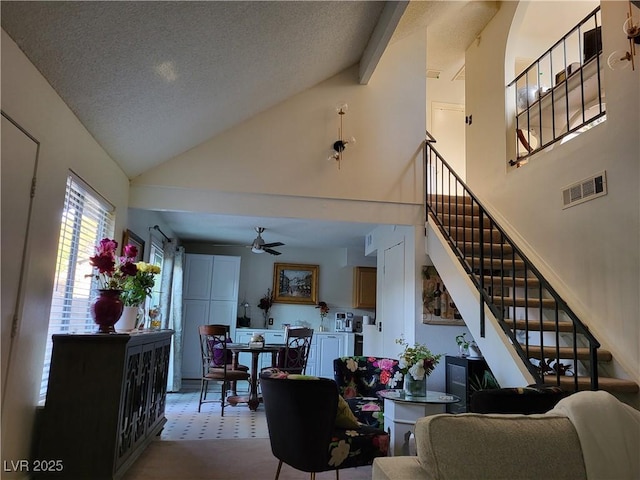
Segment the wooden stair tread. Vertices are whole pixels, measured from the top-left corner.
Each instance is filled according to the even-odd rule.
[[[546,320],[542,322],[542,330],[539,320],[528,320],[528,331],[556,331],[556,322]],[[564,321],[562,322],[558,322],[557,326],[558,326],[557,330],[561,332],[573,332],[573,323],[569,321]],[[527,322],[524,320],[515,320],[515,330],[527,330]],[[513,320],[506,319],[505,323],[509,328],[513,328],[514,324]]]
[[[598,376],[598,384],[599,390],[603,390],[612,393],[637,393],[640,389],[637,383],[627,380],[608,377],[604,377]],[[575,391],[575,378],[571,376],[560,376],[560,386],[563,390],[570,391]],[[583,376],[578,378],[578,390],[591,390],[591,382],[589,377]],[[548,385],[557,385],[557,377],[554,375],[544,375],[544,383]]]
[[[541,299],[537,297],[528,297],[527,299],[518,297],[515,300],[511,297],[504,297],[494,296],[492,298],[495,304],[498,305],[513,306],[515,302],[515,307],[539,307],[542,305],[543,308],[554,309],[556,305],[556,301],[552,299],[545,298]]]
[[[529,357],[538,359],[545,358],[556,358],[556,346],[548,345],[544,345],[544,352],[542,347],[537,345],[528,345],[528,351]],[[558,352],[561,359],[572,359],[574,355],[574,351],[573,347],[559,347]],[[576,350],[577,358],[581,360],[590,360],[590,352],[588,347],[578,347]],[[597,349],[597,357],[598,361],[612,361],[612,356],[611,352],[601,349]],[[526,352],[525,345],[521,344],[522,349]]]
[[[479,216],[463,213],[454,214],[444,213],[439,213],[438,216],[445,227],[463,226],[470,227],[478,227],[480,223]],[[484,228],[490,228],[492,222],[488,217],[484,217],[483,222]]]
[[[503,255],[507,258],[511,258],[513,248],[508,244],[485,243],[483,251],[487,257],[493,252],[494,257]],[[479,255],[480,249],[477,242],[456,242],[456,246],[466,255],[471,256],[471,254]]]
[[[516,287],[525,287],[525,277],[516,277],[515,280],[512,276],[504,275],[504,287],[511,287],[515,284]],[[501,277],[497,275],[491,276],[485,274],[484,279],[485,286],[491,285],[499,287],[501,284]],[[527,288],[538,288],[540,284],[539,280],[535,278],[526,278],[526,284]]]
[[[502,270],[506,271],[519,270],[523,270],[525,265],[522,260],[515,260],[515,262],[510,259],[490,258],[484,258],[483,264],[484,268],[490,268],[493,270]],[[480,266],[480,257],[474,257],[471,262],[468,258],[467,260],[469,264],[476,268]]]

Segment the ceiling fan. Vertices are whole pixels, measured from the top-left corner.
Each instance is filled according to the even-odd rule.
[[[282,253],[272,249],[272,247],[284,246],[285,244],[281,242],[265,243],[261,235],[264,232],[265,228],[261,227],[254,227],[257,233],[257,237],[253,240],[252,244],[247,246],[247,248],[251,248],[251,251],[258,254],[266,252],[273,255],[279,255]]]

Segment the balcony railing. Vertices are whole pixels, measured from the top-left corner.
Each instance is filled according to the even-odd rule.
[[[508,93],[515,101],[515,126],[516,158],[509,161],[510,165],[518,165],[527,160],[534,154],[563,139],[581,132],[605,118],[605,113],[601,32],[600,7],[597,7],[508,85]]]

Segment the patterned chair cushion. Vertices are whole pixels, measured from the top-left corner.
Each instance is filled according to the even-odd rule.
[[[340,394],[346,399],[359,422],[374,428],[383,428],[383,401],[377,396],[377,392],[381,390],[395,388],[402,383],[402,374],[399,370],[398,360],[385,358],[360,356],[351,356],[334,359],[334,378],[338,386]]]
[[[222,344],[223,342],[215,338],[208,339],[209,352],[212,352],[211,361],[211,367],[223,367],[225,362],[224,363],[225,353],[224,347]],[[233,360],[233,354],[230,350],[226,350],[226,363],[231,364]],[[226,342],[231,344],[231,339],[227,337]]]
[[[332,440],[330,444],[330,456],[329,465],[333,467],[346,468],[371,465],[374,457],[383,457],[387,456],[389,444],[389,435],[381,430],[367,426],[361,426],[357,429],[349,429],[335,428],[332,436]]]

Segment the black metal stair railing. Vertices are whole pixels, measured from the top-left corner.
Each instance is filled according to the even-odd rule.
[[[564,374],[560,360],[569,359],[572,363],[574,389],[578,390],[578,378],[590,376],[590,389],[598,389],[598,353],[599,343],[561,297],[532,263],[498,224],[464,182],[453,170],[432,145],[435,140],[428,131],[425,145],[425,173],[427,220],[435,222],[480,294],[480,326],[481,338],[485,333],[485,305],[490,309],[537,383],[544,383],[544,367],[556,360],[556,368],[552,370],[556,377],[555,384],[560,385],[560,377]],[[531,344],[529,336],[540,331],[539,345]],[[582,374],[578,370],[584,361],[589,361],[588,373]],[[578,341],[586,342],[589,355],[582,355],[583,348],[578,348]],[[561,331],[571,346],[560,347]],[[542,362],[537,366],[531,362],[531,358],[539,358]],[[524,336],[524,344],[519,341],[517,331]],[[545,337],[545,331],[554,338]]]

